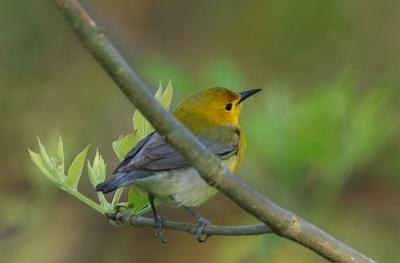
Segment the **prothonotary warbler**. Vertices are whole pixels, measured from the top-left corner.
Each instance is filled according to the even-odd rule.
[[[164,242],[164,238],[161,232],[162,218],[157,215],[154,204],[155,199],[161,203],[176,207],[183,207],[197,219],[198,223],[196,238],[199,242],[205,240],[200,236],[209,222],[189,208],[198,206],[216,194],[217,190],[206,183],[190,163],[162,138],[157,132],[153,132],[141,141],[126,155],[124,159],[113,172],[114,176],[96,187],[96,191],[107,193],[114,191],[118,188],[128,186],[133,184],[147,192],[154,216],[156,228],[156,235]],[[246,144],[245,136],[239,125],[238,119],[243,101],[261,90],[255,89],[238,92],[234,92],[226,88],[216,87],[198,92],[187,97],[174,109],[173,115],[184,125],[213,153],[224,161],[232,171],[236,170],[244,155]]]

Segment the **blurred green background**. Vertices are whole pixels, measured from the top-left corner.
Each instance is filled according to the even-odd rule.
[[[398,246],[400,242],[400,66],[400,2],[395,0],[379,1],[375,0],[235,1],[104,1],[87,0],[83,3],[131,64],[155,91],[159,81],[173,80],[175,103],[191,92],[211,86],[225,86],[237,91],[252,88],[264,88],[263,92],[248,101],[242,113],[241,123],[249,140],[248,154],[238,173],[250,184],[279,204],[302,216],[380,262],[394,262],[399,259]],[[0,204],[0,261],[6,262],[178,262],[325,262],[320,257],[301,246],[273,235],[250,237],[213,237],[204,244],[197,243],[191,235],[166,230],[169,243],[164,245],[152,238],[153,230],[148,228],[114,227],[103,217],[77,200],[56,188],[34,167],[27,154],[27,147],[36,149],[36,135],[54,152],[59,134],[64,138],[67,162],[87,144],[91,144],[90,160],[98,146],[108,163],[109,172],[118,163],[110,145],[117,137],[130,131],[133,107],[101,68],[84,49],[50,1],[0,1],[0,155],[1,165]],[[220,194],[196,210],[215,224],[249,224],[257,221]],[[172,219],[191,220],[184,212],[162,207],[161,213]],[[95,196],[86,177],[80,186],[81,191]]]

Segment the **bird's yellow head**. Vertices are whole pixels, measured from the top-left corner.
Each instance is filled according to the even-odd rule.
[[[231,124],[237,126],[241,107],[243,101],[252,95],[260,91],[262,89],[254,89],[241,92],[234,92],[228,89],[219,87],[215,87],[209,89],[203,90],[186,97],[182,102],[178,104],[173,113],[175,117],[187,126],[194,131],[206,127],[213,127],[226,124]]]

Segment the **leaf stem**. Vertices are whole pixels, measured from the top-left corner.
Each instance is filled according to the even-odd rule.
[[[105,214],[106,211],[102,206],[91,199],[77,191],[71,191],[67,190],[67,192],[74,196],[81,201],[87,205],[91,207],[101,214]]]
[[[122,195],[124,188],[121,188],[117,189],[114,195],[111,205],[113,206],[117,205]]]

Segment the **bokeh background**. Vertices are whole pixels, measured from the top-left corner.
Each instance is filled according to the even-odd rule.
[[[400,2],[396,0],[258,1],[137,1],[87,1],[82,2],[131,64],[154,91],[160,80],[166,84],[170,78],[174,86],[174,104],[189,93],[211,86],[225,86],[237,91],[250,88],[264,88],[263,92],[248,101],[242,113],[241,122],[249,141],[248,154],[238,173],[250,184],[279,204],[295,212],[380,262],[395,262],[399,259],[400,227],[400,47]],[[4,0],[0,2],[0,152],[1,167],[0,188],[0,262],[302,262],[325,262],[320,257],[296,244],[273,235],[250,237],[213,237],[204,244],[197,243],[191,235],[166,230],[169,243],[164,245],[152,238],[153,230],[145,228],[113,227],[104,217],[54,186],[34,167],[27,154],[27,148],[37,149],[36,136],[40,137],[54,154],[59,134],[64,138],[67,162],[87,144],[91,144],[90,160],[98,147],[105,157],[109,171],[118,163],[110,145],[117,137],[130,131],[133,107],[100,67],[84,49],[50,1]],[[215,224],[249,224],[257,221],[220,194],[197,210]],[[183,211],[161,208],[161,213],[172,219],[191,220]],[[80,191],[95,196],[85,177],[80,184]]]

